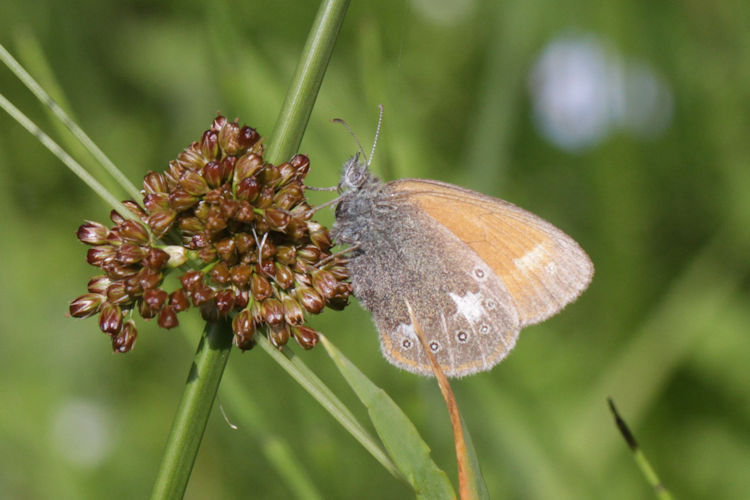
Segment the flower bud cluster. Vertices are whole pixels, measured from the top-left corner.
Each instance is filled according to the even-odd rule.
[[[165,172],[150,172],[144,177],[143,208],[130,200],[124,204],[140,222],[112,213],[113,228],[89,220],[78,229],[77,237],[90,246],[86,259],[104,273],[90,280],[87,292],[69,305],[72,317],[99,316],[99,328],[110,336],[115,353],[132,350],[138,332],[132,317],[136,311],[144,319],[156,318],[161,327],[172,328],[178,325],[177,313],[195,306],[207,322],[231,317],[235,344],[242,349],[252,348],[256,332],[263,332],[275,346],[281,347],[292,338],[306,350],[315,346],[319,333],[304,324],[307,316],[321,312],[326,307],[343,309],[352,290],[343,258],[332,256],[329,230],[311,219],[310,207],[306,202],[303,181],[310,167],[308,158],[301,154],[277,166],[264,161],[261,139],[255,130],[218,116],[200,138],[178,156]],[[164,289],[164,277],[178,269],[180,287],[170,292]]]

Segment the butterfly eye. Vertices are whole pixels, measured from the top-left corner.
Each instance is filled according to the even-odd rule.
[[[458,331],[456,335],[456,339],[461,343],[465,343],[468,339],[468,333],[462,330],[463,331]]]
[[[484,279],[486,276],[486,272],[482,269],[478,267],[474,269],[473,272],[476,278],[480,280]]]
[[[430,349],[434,352],[438,352],[440,348],[440,344],[436,341],[432,341],[429,345]]]
[[[490,329],[490,327],[486,324],[482,324],[479,329],[480,333],[485,334],[489,333]]]

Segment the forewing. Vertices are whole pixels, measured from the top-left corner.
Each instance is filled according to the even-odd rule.
[[[521,326],[537,323],[556,313],[577,297],[590,283],[593,273],[593,266],[588,256],[573,239],[543,219],[508,202],[442,182],[416,179],[404,179],[388,183],[393,192],[405,197],[447,229],[474,251],[499,277],[509,292],[519,316]]]

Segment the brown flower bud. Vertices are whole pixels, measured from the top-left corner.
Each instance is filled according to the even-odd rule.
[[[321,253],[320,249],[313,245],[305,245],[305,246],[297,250],[297,258],[302,261],[308,264],[312,265],[316,264],[320,261],[320,257]]]
[[[124,218],[120,213],[113,209],[113,210],[110,211],[110,218],[112,222],[116,225],[119,225],[129,219]]]
[[[284,314],[284,318],[287,323],[291,325],[301,325],[305,319],[304,311],[298,302],[289,296],[285,296],[282,301],[282,303]]]
[[[180,288],[176,290],[169,295],[169,305],[177,312],[181,312],[188,309],[190,306],[186,291]]]
[[[284,232],[292,241],[297,242],[303,242],[307,236],[307,227],[304,220],[300,219],[296,217],[292,217]]]
[[[155,212],[161,210],[165,210],[169,209],[169,194],[165,192],[166,193],[153,193],[147,194],[144,198],[144,205],[149,212]]]
[[[211,160],[217,157],[218,153],[219,153],[218,136],[217,132],[213,130],[207,130],[202,135],[200,143],[200,149],[202,157],[206,160]]]
[[[86,261],[93,266],[101,267],[114,260],[117,251],[114,247],[107,245],[97,246],[99,247],[90,248],[86,255]]]
[[[212,300],[214,296],[214,290],[209,287],[204,285],[200,285],[191,291],[191,295],[193,302],[194,306],[200,306]]]
[[[196,217],[188,216],[181,216],[178,220],[178,227],[183,234],[193,235],[200,232],[204,230],[204,225],[202,221]]]
[[[110,231],[103,224],[93,221],[86,221],[86,223],[80,226],[76,235],[79,240],[84,243],[90,245],[102,245],[107,243],[107,237]]]
[[[179,322],[175,311],[171,306],[167,306],[162,308],[158,316],[157,322],[162,328],[169,329],[173,328],[179,325]]]
[[[125,242],[126,241],[140,244],[149,242],[149,235],[147,229],[141,223],[131,220],[127,220],[117,227],[118,232]]]
[[[199,196],[188,193],[185,189],[176,189],[169,194],[169,206],[177,212],[182,212],[187,210],[194,206],[199,200]]]
[[[112,303],[106,302],[102,306],[99,318],[99,326],[102,331],[111,335],[117,334],[121,330],[123,318],[120,307]]]
[[[126,293],[131,296],[134,297],[142,294],[143,290],[140,284],[141,273],[145,270],[143,269],[136,274],[131,276],[120,282],[123,284]]]
[[[199,172],[192,170],[186,170],[182,175],[179,182],[183,189],[189,194],[197,196],[205,195],[210,189],[208,184],[204,178]]]
[[[260,137],[256,130],[248,126],[243,126],[240,130],[238,136],[238,140],[239,146],[242,150],[246,150],[250,148],[257,143]]]
[[[240,182],[236,189],[235,195],[238,200],[251,202],[256,199],[260,190],[260,184],[255,176],[251,177],[248,177]]]
[[[168,192],[167,179],[163,173],[150,171],[144,176],[143,184],[144,188],[142,192],[145,195],[155,193],[164,193]]]
[[[220,314],[225,315],[234,308],[235,302],[235,295],[234,290],[228,289],[217,291],[214,298],[216,303],[216,306]]]
[[[338,294],[339,288],[339,283],[333,275],[333,274],[325,270],[320,270],[312,274],[312,287],[321,294],[324,298],[329,299],[334,297]]]
[[[72,301],[69,307],[70,315],[77,318],[87,318],[99,312],[103,303],[104,303],[106,298],[104,295],[97,293],[89,293],[81,296]]]
[[[294,246],[288,245],[281,245],[277,246],[276,253],[276,259],[277,261],[286,265],[294,265],[296,258],[296,251]]]
[[[238,158],[235,156],[225,156],[220,163],[221,169],[222,185],[230,180],[230,178],[234,172],[234,168],[237,162]]]
[[[194,142],[190,147],[179,154],[176,163],[183,168],[187,170],[191,170],[195,171],[200,169],[204,162],[204,160],[198,148],[198,144]]]
[[[227,218],[222,214],[220,209],[216,206],[212,206],[209,210],[208,216],[205,222],[207,230],[214,233],[221,231],[227,227]]]
[[[317,314],[321,312],[325,306],[325,303],[320,294],[313,289],[307,286],[300,286],[295,289],[295,296],[298,302],[310,313]]]
[[[277,262],[275,265],[276,269],[275,278],[276,283],[283,289],[291,289],[294,285],[294,274],[289,267],[284,265]]]
[[[237,252],[244,255],[250,251],[255,245],[255,241],[252,235],[244,232],[235,234],[234,238]]]
[[[273,188],[278,185],[278,183],[281,177],[279,167],[270,163],[265,163],[263,168],[258,174],[261,184],[267,185]]]
[[[262,187],[260,192],[254,202],[255,206],[259,209],[263,209],[268,207],[272,205],[275,192],[273,186],[267,185]]]
[[[177,161],[174,160],[169,162],[169,166],[166,172],[164,173],[169,189],[173,189],[179,184],[179,180],[186,169],[184,166],[180,165]]]
[[[210,278],[215,282],[221,284],[225,284],[229,281],[230,277],[230,272],[229,268],[225,262],[221,261],[212,267],[209,273]]]
[[[215,243],[215,248],[220,258],[225,261],[229,262],[233,261],[236,256],[235,251],[235,242],[233,238],[226,238]]]
[[[162,273],[153,270],[148,268],[144,268],[139,271],[137,275],[138,283],[143,290],[146,290],[158,287],[161,284],[163,277]]]
[[[152,231],[157,238],[162,238],[170,228],[176,217],[176,211],[169,209],[160,209],[160,210],[152,212],[148,219],[148,225],[151,227]]]
[[[208,185],[212,188],[216,188],[222,185],[224,181],[223,176],[223,169],[220,163],[216,161],[211,161],[204,166],[203,171],[203,175]]]
[[[120,280],[136,274],[139,268],[123,265],[114,260],[105,263],[103,267],[109,277],[114,280]]]
[[[133,299],[130,296],[127,292],[124,283],[121,281],[112,283],[106,290],[107,301],[113,304],[117,304],[119,305],[127,303]]]
[[[200,271],[192,270],[187,272],[180,277],[180,280],[184,289],[188,291],[192,291],[197,287],[202,284],[204,275]]]
[[[266,322],[271,325],[279,325],[284,319],[284,311],[282,303],[278,300],[274,298],[268,298],[262,302],[261,309],[261,313],[265,321]]]
[[[233,185],[236,189],[242,181],[253,176],[263,168],[263,162],[261,157],[254,153],[247,153],[239,159],[235,165],[233,177]]]
[[[114,353],[122,353],[129,352],[134,347],[137,336],[137,329],[133,320],[127,320],[124,324],[120,332],[112,338],[112,345]]]
[[[100,275],[94,277],[89,280],[87,288],[89,292],[96,294],[102,294],[106,293],[107,287],[112,283],[110,279],[105,275]]]
[[[257,272],[265,276],[274,277],[276,269],[273,260],[264,260],[259,264],[256,263],[256,268]]]
[[[246,289],[237,292],[235,299],[235,309],[242,309],[246,308],[249,302],[250,292]]]
[[[147,254],[147,250],[134,243],[128,242],[123,244],[117,249],[116,256],[117,261],[126,266],[140,262]]]
[[[290,160],[290,164],[297,169],[297,178],[301,180],[306,176],[309,170],[310,162],[308,157],[302,154],[298,154]]]
[[[252,275],[252,267],[248,265],[240,264],[233,267],[230,272],[232,282],[239,287],[244,288],[250,280]]]
[[[251,223],[255,218],[254,210],[252,206],[248,201],[242,201],[238,203],[238,208],[233,218],[238,222],[242,223],[247,224]]]
[[[147,307],[152,310],[157,311],[161,309],[166,302],[168,298],[168,294],[164,290],[158,289],[149,289],[144,291],[143,296],[143,300]]]
[[[285,185],[293,179],[296,173],[296,169],[288,162],[284,162],[278,166],[280,177],[278,185],[281,186]]]
[[[289,223],[291,216],[287,211],[274,207],[268,207],[264,213],[264,218],[271,229],[278,231],[283,231]]]
[[[217,117],[213,120],[210,130],[214,131],[218,133],[224,126],[228,121],[227,118],[217,113]]]
[[[276,325],[271,325],[269,333],[269,339],[275,347],[280,348],[287,344],[290,337],[289,325],[284,324],[280,324]]]
[[[307,224],[310,238],[314,245],[325,252],[331,248],[332,244],[329,232],[324,226],[314,221],[308,221]]]
[[[295,339],[301,347],[307,350],[312,349],[317,343],[319,339],[319,333],[315,330],[306,326],[293,326],[291,329]]]
[[[256,301],[262,301],[270,297],[273,292],[272,286],[266,278],[257,273],[253,273],[251,280],[251,289],[253,297]]]
[[[234,155],[238,153],[241,147],[239,139],[239,134],[240,128],[238,124],[234,122],[227,122],[222,128],[219,134],[219,146],[227,155]]]
[[[159,312],[159,310],[155,310],[150,308],[145,302],[144,300],[139,301],[138,309],[140,316],[144,319],[151,319],[155,317]]]
[[[304,193],[302,187],[298,184],[292,183],[281,189],[274,197],[274,205],[279,208],[285,210],[289,210],[304,199]]]
[[[241,349],[244,350],[250,349],[254,344],[253,338],[256,330],[256,326],[249,311],[244,310],[235,316],[232,323],[232,327],[235,334],[234,341],[235,345]]]

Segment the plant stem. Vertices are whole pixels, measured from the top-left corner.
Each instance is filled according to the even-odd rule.
[[[323,0],[305,45],[270,139],[270,143],[265,156],[272,164],[288,160],[297,150],[300,144],[332,53],[338,33],[345,16],[350,0]]]
[[[152,493],[152,499],[171,499],[183,497],[222,375],[230,353],[233,336],[230,323],[225,321],[214,323],[207,323],[193,362],[179,407],[176,414]]]

